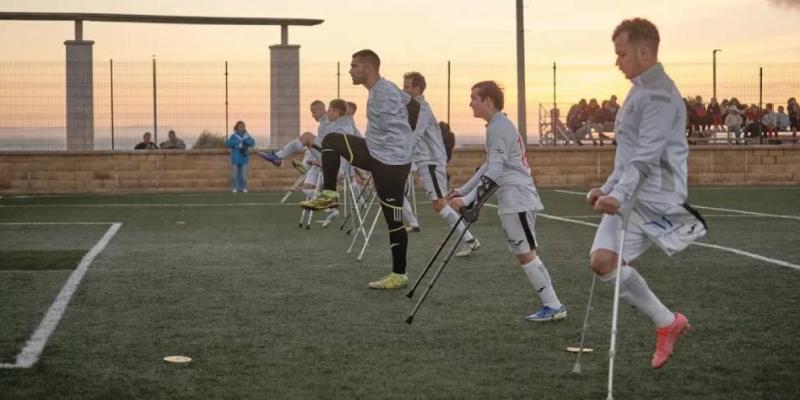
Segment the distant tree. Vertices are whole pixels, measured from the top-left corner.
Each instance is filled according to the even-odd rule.
[[[200,135],[195,143],[192,147],[192,149],[210,149],[225,148],[225,138],[221,135],[204,130]]]

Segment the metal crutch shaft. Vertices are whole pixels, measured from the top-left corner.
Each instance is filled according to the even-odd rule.
[[[415,315],[421,307],[421,306],[446,266],[449,262],[472,223],[473,222],[468,222],[465,227],[465,228],[460,234],[457,240],[450,250],[446,258],[444,259],[432,278],[428,286],[405,321],[408,324],[412,324]]]
[[[581,366],[580,361],[583,351],[585,343],[585,336],[588,329],[588,324],[591,307],[593,299],[593,294],[596,282],[597,275],[593,273],[592,283],[591,284],[589,294],[582,330],[579,348],[579,350],[575,364],[573,368],[573,373],[581,373]]]
[[[406,295],[408,298],[412,298],[416,289],[419,285],[424,277],[428,272],[431,267],[440,254],[455,231],[456,231],[463,220],[463,216],[459,215],[459,219],[450,230],[444,239],[443,239],[434,255],[430,258],[426,266],[411,288]]]

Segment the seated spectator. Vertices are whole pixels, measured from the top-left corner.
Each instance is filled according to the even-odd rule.
[[[763,130],[763,126],[761,123],[761,118],[762,114],[759,108],[756,104],[752,104],[744,113],[745,117],[745,127],[746,137],[755,138],[761,138]]]
[[[766,111],[762,116],[760,121],[766,133],[765,135],[766,137],[773,136],[777,136],[777,115],[773,109],[773,104],[769,103],[766,106]]]
[[[788,131],[790,127],[791,122],[789,117],[784,111],[784,107],[779,105],[778,110],[776,117],[776,121],[777,119],[776,125],[778,131]]]
[[[710,121],[708,113],[706,108],[703,103],[701,96],[696,96],[692,105],[692,116],[694,119],[692,125],[694,131],[705,131]]]
[[[159,149],[159,148],[155,143],[151,141],[151,133],[146,131],[143,135],[143,141],[138,144],[134,147],[134,150],[152,150]]]
[[[725,118],[725,124],[727,127],[728,131],[734,135],[736,139],[735,144],[740,144],[739,140],[741,136],[743,120],[742,116],[738,110],[731,106]]]
[[[787,105],[787,112],[790,119],[790,123],[793,136],[796,136],[797,131],[800,130],[800,105],[794,97],[793,97],[788,100]]]
[[[707,123],[715,129],[720,130],[722,123],[722,116],[721,107],[716,98],[712,97],[707,107]]]
[[[185,150],[186,146],[183,140],[177,138],[174,130],[170,130],[168,133],[168,140],[161,143],[160,146],[161,149],[168,149]]]
[[[588,121],[587,114],[587,103],[585,99],[581,99],[578,104],[572,106],[569,111],[567,117],[567,128],[571,131],[572,135],[571,139],[580,145],[583,144],[579,141],[589,133],[590,133],[591,127],[587,130],[585,125]]]
[[[609,109],[612,111],[613,115],[612,121],[615,120],[617,112],[620,108],[619,104],[617,102],[617,97],[616,95],[612,95],[609,100]]]

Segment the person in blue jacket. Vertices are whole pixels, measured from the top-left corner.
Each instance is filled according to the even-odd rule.
[[[232,166],[231,179],[231,190],[233,194],[238,192],[247,193],[247,165],[249,162],[249,149],[255,145],[255,141],[251,135],[246,131],[245,123],[238,120],[234,126],[234,131],[229,137],[226,142],[226,146],[231,148],[231,162]]]

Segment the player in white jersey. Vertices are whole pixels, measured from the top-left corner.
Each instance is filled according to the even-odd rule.
[[[636,308],[656,325],[656,347],[652,360],[652,368],[659,368],[667,362],[679,337],[689,327],[687,318],[682,313],[674,313],[661,303],[638,272],[629,265],[653,243],[669,254],[682,250],[692,241],[704,235],[707,229],[702,217],[686,203],[687,193],[687,167],[688,149],[685,133],[686,114],[683,100],[674,83],[667,75],[657,59],[659,35],[656,27],[646,19],[635,18],[623,21],[612,34],[616,55],[616,65],[633,84],[615,122],[615,137],[617,145],[613,172],[601,187],[591,189],[587,194],[587,200],[596,212],[603,214],[591,250],[591,267],[601,280],[613,284],[616,274],[620,274],[619,298]],[[632,207],[627,227],[620,271],[616,270],[619,247],[619,235],[623,223],[620,210]]]
[[[300,151],[306,149],[302,164],[302,168],[306,168],[303,190],[307,199],[312,198],[315,192],[319,178],[320,168],[320,164],[319,153],[315,154],[310,147],[321,140],[320,136],[324,136],[328,131],[328,125],[330,121],[326,111],[325,103],[320,100],[314,100],[310,106],[310,111],[314,119],[319,123],[316,136],[310,132],[305,132],[297,138],[292,140],[280,149],[276,151],[262,152],[257,153],[260,157],[276,166],[281,166],[283,158]]]
[[[383,278],[369,283],[369,287],[375,289],[398,289],[408,285],[408,278],[405,272],[408,237],[402,220],[403,196],[411,161],[412,133],[407,96],[394,84],[380,77],[380,59],[372,50],[362,50],[352,54],[350,73],[354,84],[362,85],[369,90],[367,109],[368,122],[364,139],[349,135],[334,133],[327,135],[322,143],[324,189],[321,195],[310,201],[301,202],[300,206],[309,209],[324,209],[338,206],[337,177],[341,157],[347,159],[352,165],[371,173],[381,206],[389,231],[390,248],[392,256],[392,272]]]
[[[440,128],[437,120],[423,94],[426,88],[427,84],[424,76],[418,72],[409,72],[404,75],[403,90],[420,104],[420,110],[414,134],[413,160],[418,169],[425,196],[430,200],[433,207],[451,228],[458,222],[459,226],[457,230],[459,234],[464,230],[464,223],[459,221],[459,215],[447,202],[447,174],[446,170],[447,156]],[[464,236],[464,242],[459,250],[455,255],[461,257],[468,256],[479,248],[479,242],[468,230]]]
[[[566,308],[559,300],[553,287],[550,275],[536,252],[535,225],[536,213],[544,209],[539,197],[527,162],[525,144],[516,127],[502,111],[504,104],[503,90],[493,81],[481,81],[472,86],[470,106],[474,116],[486,120],[486,161],[466,184],[448,194],[452,208],[459,210],[476,200],[478,187],[481,177],[485,176],[497,184],[498,213],[507,238],[508,247],[516,256],[523,270],[542,303],[542,307],[536,312],[526,317],[529,321],[540,322],[559,320],[567,316]]]

